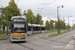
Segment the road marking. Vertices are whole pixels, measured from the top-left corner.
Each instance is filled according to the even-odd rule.
[[[69,45],[68,43],[65,47],[65,49],[74,49],[73,43],[74,44],[75,44],[75,40],[71,40],[69,43]]]

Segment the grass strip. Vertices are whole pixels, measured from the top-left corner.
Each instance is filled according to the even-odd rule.
[[[32,33],[34,34],[29,34],[29,36],[33,36],[34,35],[41,34],[39,33]]]
[[[2,32],[4,31],[0,31],[0,36],[4,36],[7,35],[7,31]],[[8,34],[10,34],[10,31],[8,31]]]
[[[74,30],[69,30],[71,31],[67,31],[58,33],[51,34],[48,36],[54,36],[65,33],[72,31]],[[34,33],[32,34],[27,35],[29,36],[38,35],[39,34],[43,34],[41,33]],[[47,33],[51,33],[53,31],[49,32],[44,32]]]
[[[66,33],[71,31],[65,31],[66,32],[54,33],[54,34],[50,34],[49,36],[53,37],[53,36],[56,36],[64,33]],[[71,30],[72,31],[72,30]]]
[[[0,37],[0,40],[5,40],[7,38],[5,37]]]

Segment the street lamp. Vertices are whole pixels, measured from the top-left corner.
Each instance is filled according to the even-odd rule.
[[[60,7],[63,8],[65,6],[62,5],[60,6],[57,6],[57,13],[58,25],[58,34],[60,32],[59,29],[59,9]]]
[[[73,17],[72,16],[68,16],[68,32],[70,30],[69,27],[69,17]]]

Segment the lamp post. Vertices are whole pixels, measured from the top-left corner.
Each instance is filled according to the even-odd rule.
[[[65,6],[62,5],[60,6],[57,6],[57,14],[58,26],[58,34],[60,32],[59,29],[60,29],[59,26],[59,9],[60,7],[63,8]]]
[[[69,17],[73,17],[72,16],[68,16],[68,32],[70,30],[69,27]]]

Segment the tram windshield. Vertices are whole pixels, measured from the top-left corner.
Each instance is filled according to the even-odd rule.
[[[23,32],[21,33],[25,32],[25,28],[24,24],[21,23],[17,24],[19,23],[14,23],[13,33],[14,32],[20,33]]]

